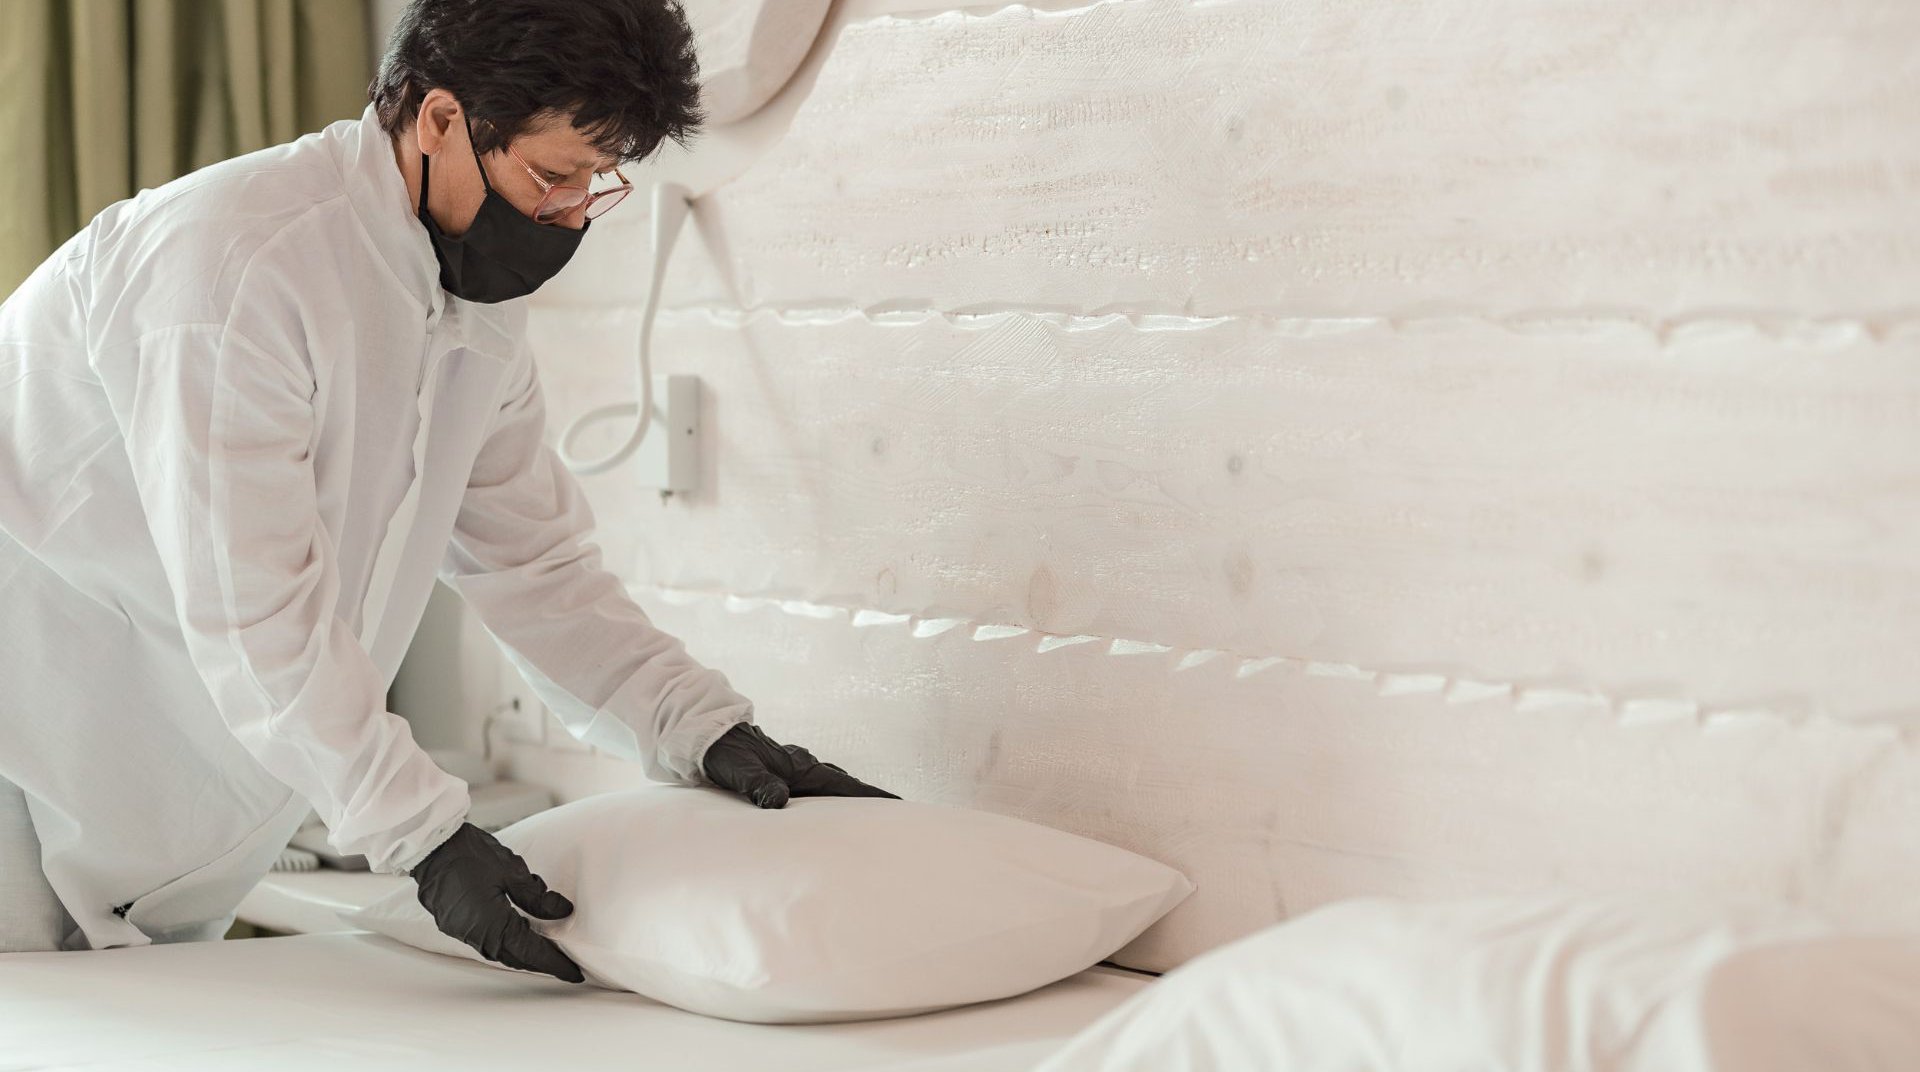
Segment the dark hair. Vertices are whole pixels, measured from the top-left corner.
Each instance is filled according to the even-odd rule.
[[[677,0],[412,0],[398,18],[369,94],[383,129],[396,136],[414,120],[428,91],[439,87],[450,91],[473,120],[476,149],[485,152],[502,148],[535,121],[551,116],[569,118],[598,151],[623,162],[645,159],[668,137],[684,148],[706,118],[700,106],[699,75],[693,33]]]

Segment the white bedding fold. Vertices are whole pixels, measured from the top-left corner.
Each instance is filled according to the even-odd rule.
[[[155,946],[87,952],[0,955],[0,1072],[30,1069],[302,1070],[460,1068],[673,1069],[677,1072],[730,1072],[763,1065],[796,1072],[1026,1072],[1073,1034],[1150,983],[1150,978],[1098,967],[1021,998],[901,1020],[831,1025],[775,1026],[738,1024],[689,1014],[631,995],[562,983],[417,951],[371,934],[355,933]]]

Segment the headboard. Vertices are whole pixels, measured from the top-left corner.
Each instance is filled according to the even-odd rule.
[[[878,0],[836,8],[792,122],[746,172],[703,197],[671,270],[653,347],[661,367],[705,381],[702,490],[664,504],[618,473],[588,479],[609,553],[655,618],[757,701],[765,726],[906,795],[1001,810],[1124,845],[1183,868],[1200,891],[1119,959],[1155,971],[1273,922],[1352,895],[1685,886],[1813,901],[1861,918],[1910,921],[1920,854],[1910,666],[1920,621],[1920,65],[1920,6],[1859,1],[1673,5],[1669,0],[1304,2],[1140,0],[895,17]],[[596,241],[532,316],[551,408],[562,418],[623,389],[641,286],[613,287],[644,250],[644,217],[624,241]]]

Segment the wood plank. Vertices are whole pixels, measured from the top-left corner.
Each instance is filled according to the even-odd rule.
[[[912,623],[854,628],[848,616],[705,598],[645,598],[650,615],[757,701],[759,720],[777,739],[804,743],[819,754],[907,797],[1012,814],[1127,847],[1180,868],[1200,886],[1194,898],[1122,956],[1127,965],[1163,971],[1219,943],[1339,898],[1369,895],[1436,895],[1564,888],[1619,892],[1688,888],[1719,895],[1783,897],[1821,906],[1863,922],[1917,922],[1909,890],[1920,862],[1909,811],[1916,752],[1895,733],[1831,724],[1788,726],[1770,718],[1621,727],[1608,712],[1568,699],[1432,691],[1383,696],[1380,682],[1319,675],[1305,664],[1281,664],[1244,676],[1243,663],[1224,659],[1181,672],[1169,656],[1115,656],[1106,646],[1080,645],[1039,653],[1033,635],[978,641],[968,626],[917,638]],[[605,790],[640,778],[637,765],[516,748],[519,773]]]
[[[708,400],[702,492],[664,507],[609,474],[589,485],[608,518],[615,566],[648,583],[1018,624],[1045,631],[1517,681],[1854,715],[1914,710],[1905,654],[1920,630],[1920,330],[1878,340],[1842,324],[1769,334],[1745,326],[1700,324],[1666,340],[1617,320],[1522,332],[1473,319],[1319,326],[1241,318],[1178,330],[1143,330],[1121,320],[1056,323],[1034,317],[796,320],[673,314],[656,326],[661,368],[702,375]],[[635,330],[629,313],[536,312],[541,354],[596,356],[546,365],[558,420],[621,391],[620,342]]]
[[[1020,7],[916,19],[881,17],[847,24],[784,138],[751,168],[702,199],[695,223],[706,266],[677,262],[667,300],[786,306],[1045,308],[1203,314],[1257,310],[1324,316],[1460,311],[1500,318],[1569,307],[1659,321],[1708,310],[1883,318],[1916,310],[1911,281],[1920,267],[1919,4],[1850,0],[1811,5],[1794,0],[1599,0],[1388,3],[1131,0],[1048,13]],[[630,253],[600,277],[639,293]]]

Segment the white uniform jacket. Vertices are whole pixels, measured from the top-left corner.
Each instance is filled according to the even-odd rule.
[[[543,440],[544,408],[519,301],[486,307],[447,296],[389,143],[369,112],[292,143],[221,163],[106,209],[0,305],[0,774],[25,790],[48,880],[94,949],[217,936],[312,805],[340,851],[365,854],[376,871],[405,872],[463,821],[466,785],[435,767],[384,700],[438,574],[455,587],[576,737],[643,762],[654,779],[700,784],[699,759],[714,738],[751,715],[751,705],[649,622],[586,539],[594,521],[578,486]]]

